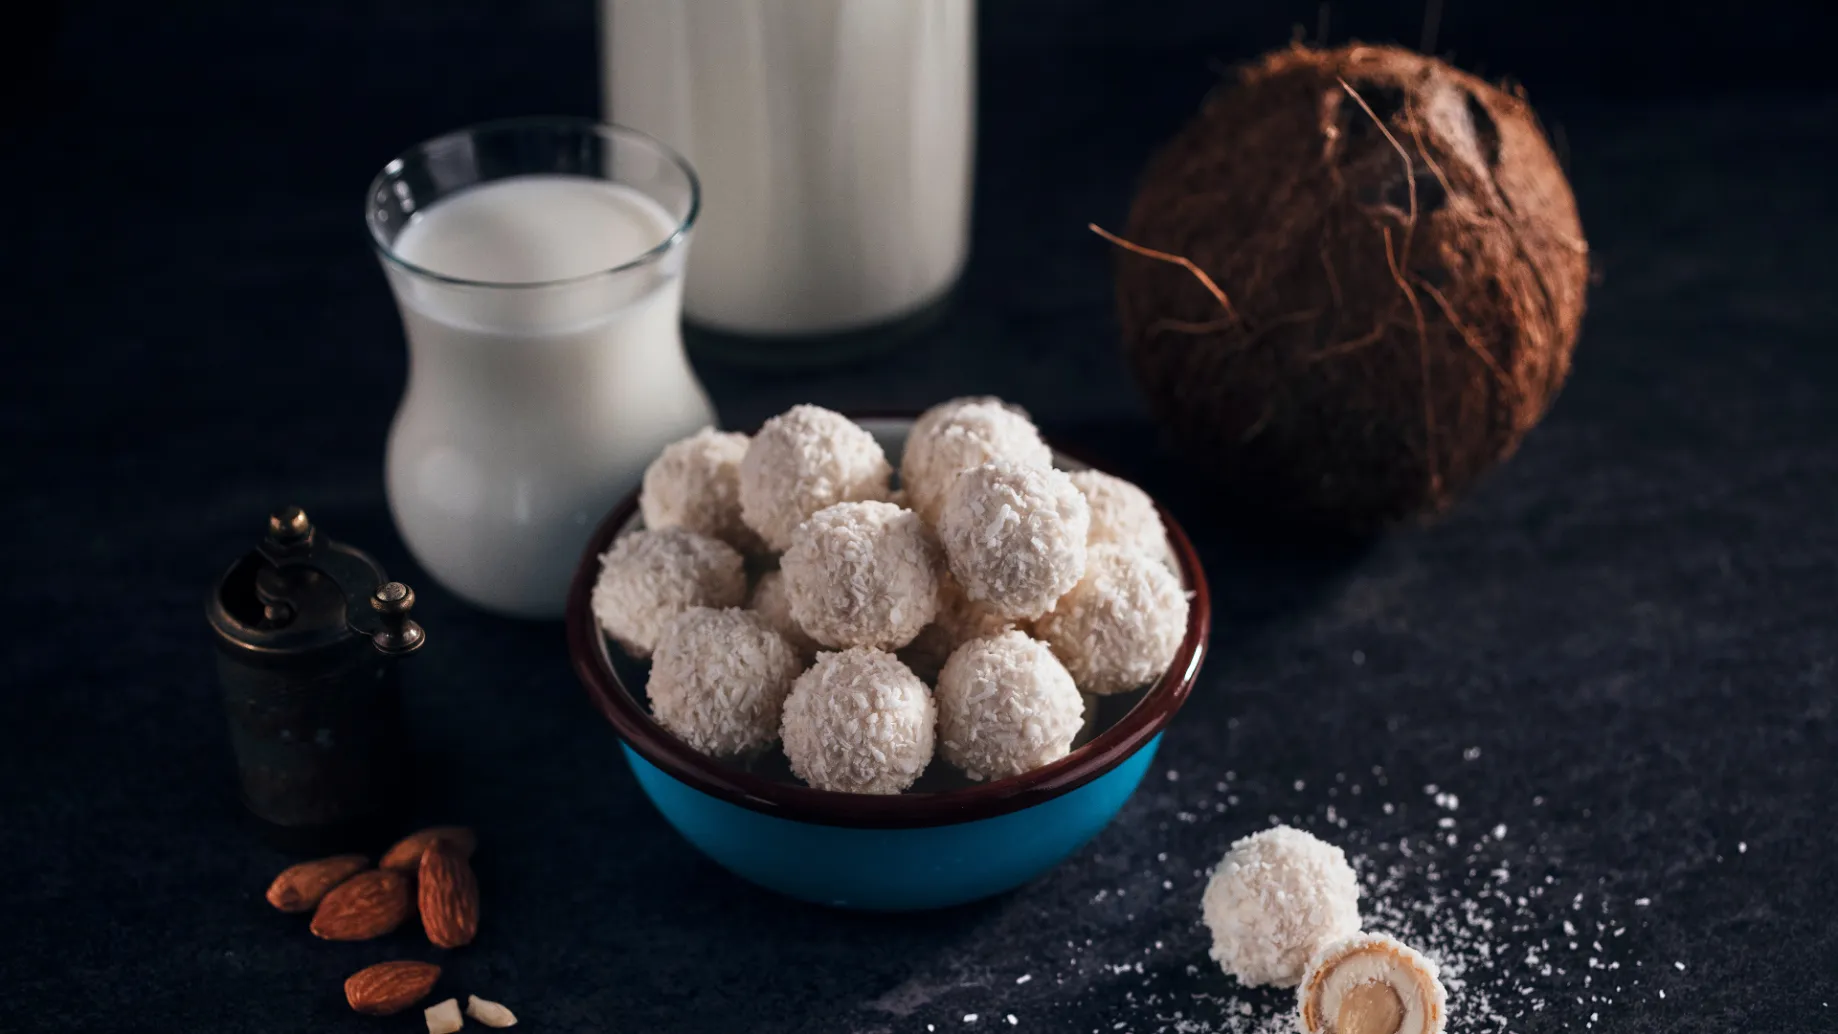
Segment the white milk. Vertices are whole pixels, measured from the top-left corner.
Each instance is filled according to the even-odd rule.
[[[684,359],[679,329],[684,241],[630,270],[603,272],[644,256],[669,238],[678,225],[658,204],[634,189],[584,176],[518,176],[468,188],[416,214],[390,247],[401,260],[442,276],[504,284],[536,285],[578,276],[579,280],[548,286],[496,287],[448,284],[384,263],[401,309],[410,351],[410,382],[390,433],[385,476],[392,513],[413,555],[442,584],[477,605],[520,616],[545,617],[562,613],[569,578],[594,523],[637,483],[645,466],[665,444],[713,422],[712,409]]]
[[[942,297],[957,279],[967,255],[974,102],[974,1],[970,0],[602,0],[605,107],[609,120],[651,133],[685,155],[701,177],[705,208],[688,272],[687,314],[704,325],[735,333],[798,335],[851,330],[907,315]]]
[[[403,260],[444,276],[501,284],[529,284],[577,277],[614,268],[636,258],[665,241],[674,232],[676,221],[656,202],[630,186],[582,176],[524,175],[478,185],[442,199],[429,209],[416,214],[393,242],[393,250]]]

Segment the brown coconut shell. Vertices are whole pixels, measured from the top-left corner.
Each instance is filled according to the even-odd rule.
[[[1190,260],[1220,291],[1183,266],[1125,251],[1118,257],[1117,294],[1127,354],[1152,407],[1203,470],[1245,504],[1356,531],[1442,509],[1513,449],[1550,406],[1566,376],[1584,310],[1589,255],[1569,184],[1529,105],[1521,98],[1432,58],[1394,47],[1355,45],[1329,50],[1295,47],[1268,55],[1221,89],[1148,166],[1123,236],[1135,244]]]

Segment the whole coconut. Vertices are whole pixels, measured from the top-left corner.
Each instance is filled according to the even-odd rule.
[[[1154,410],[1207,474],[1244,504],[1340,528],[1360,530],[1441,509],[1514,448],[1547,409],[1566,376],[1583,313],[1589,259],[1572,192],[1527,102],[1432,58],[1394,47],[1354,45],[1328,51],[1296,47],[1266,56],[1221,89],[1148,166],[1124,235],[1137,249],[1118,258],[1117,291],[1126,352]]]

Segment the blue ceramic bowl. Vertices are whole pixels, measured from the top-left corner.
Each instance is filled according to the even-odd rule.
[[[1163,730],[1190,692],[1205,652],[1210,620],[1208,588],[1190,542],[1165,510],[1161,512],[1182,579],[1192,594],[1188,631],[1168,673],[1144,691],[1101,699],[1097,734],[1055,764],[1015,777],[983,783],[963,781],[937,759],[913,792],[890,797],[820,791],[795,783],[777,754],[750,768],[706,758],[655,724],[642,701],[645,669],[600,633],[589,603],[601,556],[618,536],[641,526],[635,495],[616,508],[597,529],[576,572],[567,609],[569,644],[577,674],[621,738],[625,755],[641,787],[668,822],[692,844],[730,871],[761,886],[810,902],[866,910],[929,910],[983,898],[1017,887],[1060,862],[1107,826],[1134,791],[1153,758]],[[910,419],[861,419],[891,456],[899,456]],[[1087,465],[1058,453],[1060,464],[1073,469]]]

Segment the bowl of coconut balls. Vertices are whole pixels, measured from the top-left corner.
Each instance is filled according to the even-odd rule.
[[[1106,827],[1142,780],[1166,726],[1188,696],[1204,656],[1210,622],[1206,580],[1186,534],[1142,489],[1051,446],[1020,407],[981,397],[952,399],[916,417],[853,418],[813,405],[795,406],[747,434],[706,429],[666,447],[645,472],[641,488],[598,526],[575,575],[566,612],[570,652],[585,689],[616,730],[638,783],[670,825],[713,860],[749,881],[806,901],[872,911],[949,907],[1012,889],[1052,867]]]

